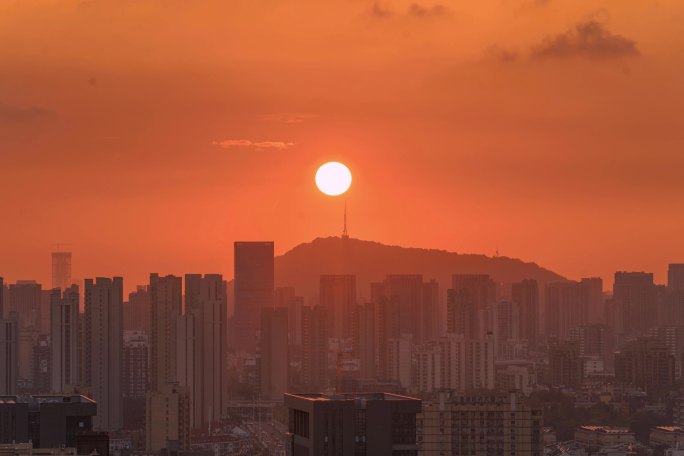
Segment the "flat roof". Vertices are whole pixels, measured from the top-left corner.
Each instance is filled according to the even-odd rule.
[[[0,404],[5,403],[81,403],[96,403],[94,400],[83,395],[78,394],[68,395],[51,395],[0,395]]]
[[[296,397],[312,401],[336,401],[353,400],[382,401],[397,401],[401,400],[416,401],[421,401],[421,399],[387,392],[380,392],[378,393],[297,393],[286,393],[286,396]]]

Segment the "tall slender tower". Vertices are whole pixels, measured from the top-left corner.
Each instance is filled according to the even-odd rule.
[[[78,341],[79,335],[79,291],[77,285],[73,285],[62,292],[59,288],[53,289],[50,294],[51,328],[50,362],[51,366],[51,392],[56,393],[63,393],[67,385],[75,385],[79,383],[78,375],[79,371],[79,345]]]
[[[85,356],[84,383],[89,386],[98,405],[97,416],[94,422],[94,428],[105,431],[116,431],[122,427],[122,373],[123,331],[122,326],[123,280],[120,276],[112,279],[106,278],[86,279],[84,299],[85,305],[85,335],[84,348]]]
[[[153,391],[161,391],[161,387],[167,383],[177,383],[177,327],[178,319],[182,314],[182,278],[172,275],[161,277],[153,272],[150,276],[149,296],[151,313],[150,318],[151,331],[150,336],[150,386]]]

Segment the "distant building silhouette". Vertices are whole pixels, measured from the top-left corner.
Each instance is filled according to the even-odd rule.
[[[537,344],[540,332],[539,324],[540,308],[539,286],[537,280],[529,279],[512,285],[512,301],[518,305],[519,313],[520,333],[520,337],[528,341],[529,347],[534,348]]]
[[[375,304],[371,303],[367,303],[363,305],[357,305],[354,311],[353,338],[353,353],[359,360],[359,377],[362,379],[372,379],[376,378],[376,347]]]
[[[145,285],[139,285],[135,291],[128,294],[128,301],[124,302],[123,319],[124,317],[124,329],[131,331],[144,331],[150,334],[150,315],[151,317],[150,301],[149,286]]]
[[[93,397],[98,404],[98,414],[94,423],[94,429],[111,432],[122,428],[122,392],[121,388],[123,371],[122,367],[123,343],[122,315],[123,293],[123,279],[115,276],[113,279],[107,278],[86,279],[84,297],[84,321],[85,325],[84,356],[84,383],[91,389]]]
[[[288,320],[289,342],[292,345],[301,345],[301,314],[304,303],[304,298],[296,295],[294,287],[280,287],[275,289],[275,308],[286,308],[288,311]]]
[[[578,342],[574,341],[553,341],[549,348],[549,359],[548,370],[545,375],[546,383],[550,386],[557,386],[576,387],[582,384],[584,373],[584,362],[580,355],[580,347]]]
[[[617,301],[621,316],[618,327],[627,334],[639,335],[644,333],[651,327],[657,325],[657,290],[654,284],[652,273],[638,272],[616,272],[613,293],[613,298]]]
[[[178,369],[177,362],[177,337],[176,330],[177,320],[182,314],[182,278],[171,275],[162,277],[153,272],[150,276],[149,294],[151,315],[150,320],[151,329],[150,334],[150,388],[154,391],[160,391],[161,387],[167,383],[174,383],[178,381],[177,376]]]
[[[308,390],[319,391],[326,389],[328,386],[329,377],[328,372],[328,340],[326,308],[319,305],[314,307],[306,306],[302,308],[302,383]]]
[[[54,393],[62,393],[66,391],[67,386],[72,386],[80,384],[80,367],[79,352],[80,340],[79,290],[76,284],[63,289],[57,288],[52,290],[50,295],[51,325],[51,342],[50,346],[51,356],[51,370],[50,391]]]
[[[684,291],[684,262],[679,264],[670,264],[668,268],[668,288],[672,291]]]
[[[52,252],[51,256],[52,262],[52,288],[65,289],[72,285],[72,277],[71,273],[72,269],[72,252]]]
[[[196,428],[209,423],[219,421],[226,400],[224,389],[226,382],[225,376],[226,368],[225,348],[227,343],[227,307],[226,284],[221,275],[217,274],[187,274],[185,280],[186,314],[192,317],[194,339],[193,348],[194,349],[192,371],[193,379],[190,391],[193,409],[191,421]]]
[[[657,338],[649,337],[643,337],[626,343],[615,355],[615,378],[616,382],[649,390],[654,388],[671,387],[675,381],[675,358],[670,352],[666,344]]]
[[[288,317],[288,308],[281,307],[273,309],[266,308],[262,309],[259,343],[259,361],[261,398],[269,400],[280,400],[288,389],[289,383]]]
[[[19,336],[19,326],[17,314],[14,312],[10,312],[6,319],[3,317],[5,304],[4,299],[4,293],[0,292],[0,394],[16,394],[18,383],[18,360],[19,352],[18,348]],[[0,276],[0,291],[4,291],[4,280]]]
[[[352,275],[322,275],[320,278],[320,287],[319,302],[326,310],[328,318],[329,337],[334,338],[347,338],[352,336],[352,317],[354,309],[356,305],[356,276]]]
[[[261,308],[274,308],[274,242],[234,242],[234,275],[235,313],[234,317],[235,339],[235,349],[252,354],[256,352],[257,335],[260,325]]]

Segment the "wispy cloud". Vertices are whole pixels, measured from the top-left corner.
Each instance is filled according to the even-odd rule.
[[[449,14],[449,11],[444,5],[438,4],[430,6],[424,6],[417,3],[414,3],[410,5],[408,12],[411,16],[421,18],[427,18],[445,16]]]
[[[372,16],[379,19],[386,19],[394,17],[400,18],[405,17],[420,19],[427,19],[439,17],[448,16],[450,13],[449,9],[445,6],[441,4],[437,4],[426,6],[419,3],[412,3],[405,12],[396,12],[384,3],[377,1],[372,4],[371,13]]]
[[[533,56],[540,58],[554,58],[581,57],[597,59],[608,59],[635,56],[639,54],[635,41],[621,35],[611,33],[599,20],[591,19],[576,24],[574,28],[557,35],[548,37],[540,44],[533,49]]]
[[[289,124],[295,124],[302,123],[307,120],[316,117],[314,114],[295,113],[291,113],[283,112],[285,113],[280,113],[264,114],[259,116],[259,120],[266,122],[271,122]]]
[[[296,145],[292,142],[274,141],[255,141],[244,139],[228,139],[230,140],[212,141],[212,145],[225,149],[232,148],[253,148],[258,150],[265,149],[286,149]]]
[[[0,104],[0,122],[5,123],[18,123],[41,122],[55,119],[57,115],[54,111],[38,107],[22,107]]]

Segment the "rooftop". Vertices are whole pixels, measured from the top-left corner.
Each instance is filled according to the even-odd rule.
[[[48,403],[95,403],[94,400],[79,394],[75,394],[71,395],[4,395],[0,396],[0,404],[6,403],[10,404],[19,403],[37,404]]]
[[[401,400],[420,401],[420,399],[387,392],[373,393],[369,393],[304,393],[300,394],[294,393],[289,393],[285,395],[289,396],[296,397],[313,401],[337,401],[354,400],[377,401],[397,401]]]

